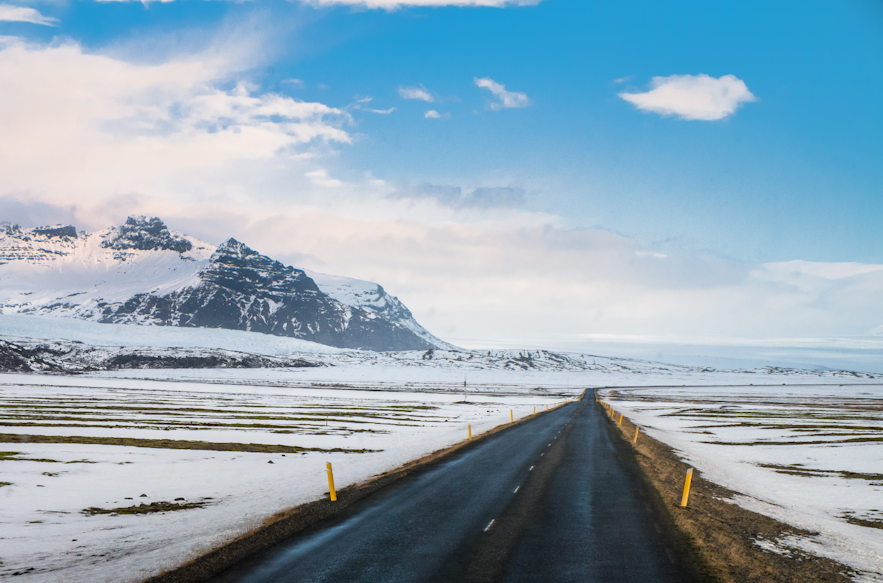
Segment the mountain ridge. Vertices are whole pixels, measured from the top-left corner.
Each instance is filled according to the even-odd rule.
[[[158,217],[129,217],[123,225],[88,234],[69,225],[29,228],[12,225],[0,226],[0,309],[5,313],[53,315],[109,323],[232,329],[297,338],[337,347],[382,351],[454,348],[426,331],[398,298],[391,296],[379,284],[313,272],[319,283],[301,269],[284,265],[232,238],[217,246],[169,230]]]

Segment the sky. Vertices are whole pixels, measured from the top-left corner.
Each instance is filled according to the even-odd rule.
[[[585,350],[612,343],[697,346],[847,350],[883,357],[883,246],[881,240],[883,165],[883,6],[876,0],[752,2],[588,2],[584,0],[292,0],[143,2],[55,0],[17,3],[0,1],[0,220],[30,226],[63,222],[91,231],[122,223],[129,214],[159,215],[173,228],[215,243],[234,236],[258,250],[298,267],[376,281],[403,300],[431,332],[466,347],[540,346]]]

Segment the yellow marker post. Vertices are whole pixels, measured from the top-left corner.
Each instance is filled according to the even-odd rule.
[[[687,471],[681,504],[681,507],[686,507],[687,505],[689,494],[692,477],[693,472],[693,468],[691,468]]]
[[[510,410],[510,422],[514,423],[514,417],[513,410]]]
[[[639,432],[639,428],[637,426],[636,429],[635,434],[633,440],[633,444],[636,444]]]
[[[332,466],[330,462],[326,462],[326,469],[328,477],[330,495],[330,499],[332,502],[337,500],[336,492],[334,484],[333,474],[332,470]]]
[[[620,415],[618,423],[620,425],[622,424],[623,416],[623,415],[621,412]]]
[[[468,439],[470,440],[472,439],[471,426],[472,425],[468,425]]]
[[[533,409],[533,413],[535,416],[536,412],[536,408],[534,405]]]
[[[548,407],[549,408],[547,403],[546,408],[547,412],[548,411]]]

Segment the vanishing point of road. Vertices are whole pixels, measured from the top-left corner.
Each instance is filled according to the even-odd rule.
[[[493,435],[423,471],[403,479],[342,511],[338,515],[236,566],[214,579],[212,583],[449,583],[453,582],[548,583],[566,582],[679,583],[693,579],[675,562],[637,479],[612,442],[603,416],[589,392],[582,400],[541,415]]]

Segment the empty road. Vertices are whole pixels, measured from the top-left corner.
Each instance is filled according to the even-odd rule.
[[[673,561],[635,479],[615,450],[605,426],[605,417],[589,392],[585,398],[494,435],[422,472],[404,479],[349,507],[343,513],[241,564],[213,579],[213,583],[334,583],[457,582],[567,582],[678,583],[692,580]]]

